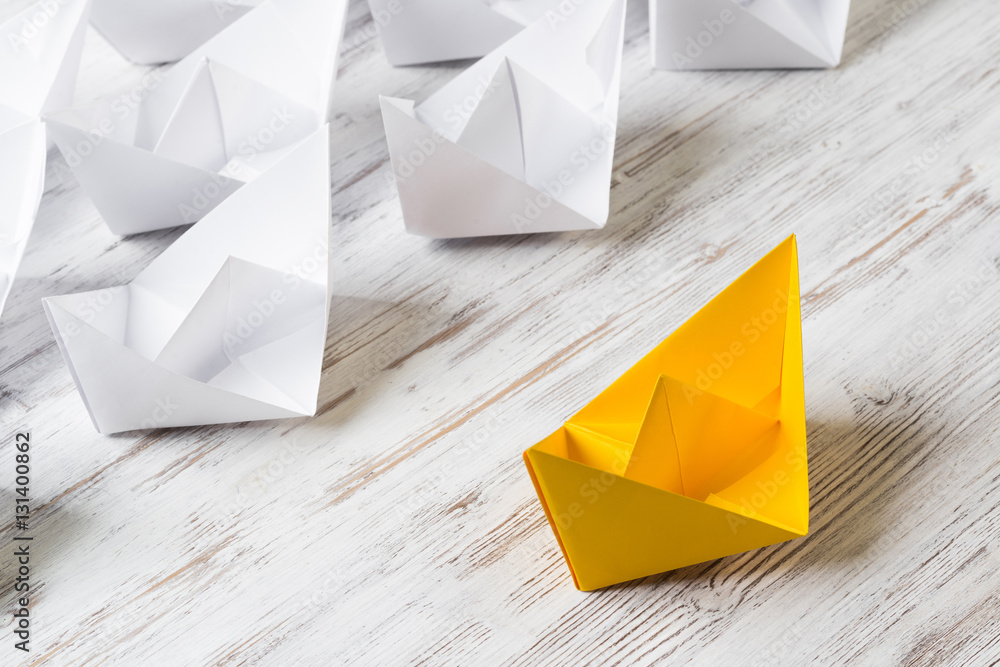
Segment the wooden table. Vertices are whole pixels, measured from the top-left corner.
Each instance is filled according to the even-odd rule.
[[[40,298],[122,284],[179,237],[180,229],[120,239],[111,235],[59,156],[50,159],[48,191],[0,331],[3,528],[3,663],[67,665],[705,664],[996,664],[1000,657],[1000,348],[996,345],[1000,319],[1000,18],[993,0],[854,0],[842,66],[832,71],[671,73],[651,70],[646,6],[632,0],[629,9],[610,222],[604,231],[434,242],[404,233],[377,102],[378,93],[422,99],[459,71],[461,65],[393,69],[387,64],[363,2],[351,3],[332,130],[335,296],[318,416],[308,419],[97,436],[49,331]],[[547,435],[791,231],[799,239],[811,486],[811,532],[807,538],[587,594],[575,590],[519,455]],[[20,428],[33,432],[32,653],[12,649],[14,432]],[[148,70],[127,64],[90,30],[78,87],[80,101],[137,84]]]

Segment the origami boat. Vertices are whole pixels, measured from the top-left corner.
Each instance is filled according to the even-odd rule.
[[[47,143],[44,124],[38,119],[41,114],[72,102],[90,6],[89,0],[66,0],[62,2],[35,2],[0,24],[0,315],[3,310],[33,227],[44,188]]]
[[[266,0],[203,44],[162,75],[152,71],[137,88],[92,103],[47,115],[49,130],[73,172],[114,234],[128,235],[197,222],[246,183],[251,181],[318,129],[328,118],[347,0]]]
[[[173,62],[184,57],[213,36],[251,10],[259,0],[141,0],[94,0],[91,23],[120,53],[134,63],[148,65]]]
[[[306,416],[315,414],[326,337],[330,291],[329,253],[330,225],[329,133],[326,125],[256,179],[239,190],[178,239],[128,285],[89,292],[47,298],[42,302],[57,342],[97,431],[101,433]]]
[[[553,434],[524,453],[524,461],[578,589],[591,590],[793,539],[807,534],[809,502],[799,296],[796,242],[792,236],[761,260]]]
[[[654,67],[675,70],[728,69],[820,68],[836,67],[841,60],[850,0],[650,0],[650,26]]]
[[[555,8],[561,0],[497,0],[488,3],[481,0],[423,0],[404,4],[399,0],[368,0],[374,26],[381,39],[388,60],[395,66],[401,66],[481,57],[512,37],[525,27]]]
[[[609,218],[611,177],[617,125],[625,10],[625,0],[587,0],[556,20],[540,19],[473,65],[419,105],[411,100],[383,97],[381,101],[385,131],[406,228],[412,233],[433,238],[449,238],[602,229]]]

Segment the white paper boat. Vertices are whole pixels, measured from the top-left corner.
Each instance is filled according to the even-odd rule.
[[[671,70],[711,69],[829,68],[837,66],[841,60],[850,0],[650,0],[650,25],[654,67]]]
[[[31,118],[72,104],[76,78],[86,31],[90,0],[39,0],[0,25],[0,106],[5,106]]]
[[[122,236],[196,222],[327,121],[347,0],[269,0],[240,18],[159,77],[152,72],[138,89],[84,106],[47,116],[50,132],[76,176],[113,232]]]
[[[8,125],[14,118],[4,118],[5,113],[0,109],[0,315],[3,310],[35,220],[39,203],[44,189],[46,143],[44,127],[38,119],[23,119],[15,124]]]
[[[36,2],[0,24],[0,315],[3,310],[35,220],[44,185],[47,146],[44,127],[38,117],[45,112],[71,103],[86,29],[89,0],[65,0],[61,2]]]
[[[186,56],[203,43],[251,10],[261,0],[95,0],[90,20],[95,29],[129,60],[144,65],[173,62]]]
[[[625,0],[585,0],[555,22],[542,18],[486,56],[418,106],[412,100],[381,98],[383,118],[405,224],[411,233],[440,238],[513,234],[603,228],[609,216],[610,183],[617,120],[625,9]]]
[[[417,3],[406,0],[368,0],[375,28],[380,35],[387,58],[393,65],[400,66],[481,57],[498,47],[530,24],[558,6],[560,0],[496,0],[492,2],[481,0],[421,0]]]
[[[313,415],[316,409],[330,301],[329,238],[330,226],[329,132],[326,126],[298,146],[258,178],[234,194],[193,227],[126,286],[45,299],[44,306],[57,341],[98,432],[105,433],[152,428],[260,420]]]

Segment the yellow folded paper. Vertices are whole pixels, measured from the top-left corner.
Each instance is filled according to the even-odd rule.
[[[793,235],[762,259],[548,438],[523,453],[526,466],[578,589],[590,590],[793,539],[807,534],[809,505],[800,313],[796,241]]]

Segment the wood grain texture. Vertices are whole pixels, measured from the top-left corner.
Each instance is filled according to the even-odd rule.
[[[630,0],[610,221],[605,231],[438,242],[407,235],[403,229],[378,108],[378,93],[421,99],[455,75],[461,65],[393,69],[387,64],[363,2],[351,6],[332,128],[335,298],[317,418],[97,436],[45,323],[40,298],[119,284],[132,278],[180,234],[178,230],[113,238],[59,156],[50,159],[48,192],[0,330],[0,490],[5,510],[0,554],[2,663],[42,665],[398,665],[408,664],[987,665],[1000,663],[1000,219],[1000,68],[1000,18],[993,0],[853,0],[843,64],[833,71],[668,73],[651,70],[645,2]],[[520,459],[520,452],[551,432],[763,254],[794,231],[799,239],[811,486],[811,532],[807,538],[587,594],[576,592]],[[33,431],[34,633],[30,657],[12,650],[13,432]],[[77,93],[81,101],[137,84],[147,69],[128,65],[90,30]]]

